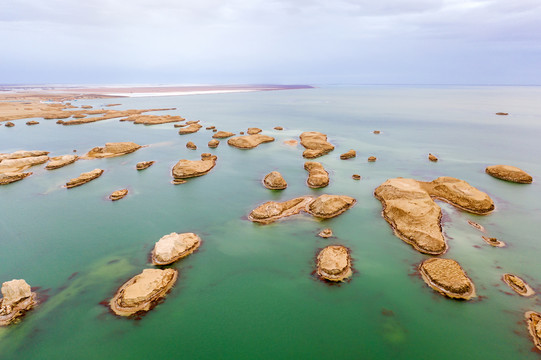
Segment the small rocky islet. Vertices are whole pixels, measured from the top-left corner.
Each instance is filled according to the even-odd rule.
[[[89,172],[82,173],[77,177],[70,180],[65,184],[65,187],[69,189],[71,188],[80,186],[100,177],[103,174],[104,170],[100,169],[95,169]]]
[[[496,178],[507,181],[517,183],[524,184],[528,184],[532,183],[533,179],[531,175],[519,168],[513,166],[507,165],[494,165],[492,166],[488,166],[485,170],[486,173]]]
[[[178,161],[175,165],[172,170],[173,181],[183,180],[184,179],[201,176],[206,174],[216,165],[217,156],[207,153],[202,153],[201,156],[201,160],[189,160],[183,159]]]
[[[319,277],[327,281],[338,282],[343,281],[352,275],[350,251],[345,247],[340,245],[330,245],[320,251],[317,256],[317,273]]]
[[[128,189],[122,189],[120,190],[114,191],[109,197],[109,199],[113,201],[117,201],[125,197],[128,193]]]
[[[151,253],[151,258],[153,265],[167,265],[187,256],[194,252],[201,244],[201,240],[199,236],[194,233],[172,233],[162,237],[155,245],[155,246]]]
[[[304,169],[309,172],[308,178],[306,182],[310,188],[321,188],[326,187],[329,183],[329,173],[326,171],[321,163],[313,161],[308,161],[304,163]]]
[[[319,132],[313,131],[309,132],[304,132],[300,135],[301,145],[306,149],[303,153],[303,157],[310,159],[319,157],[324,155],[335,149],[333,145],[327,141],[327,135]]]
[[[15,279],[3,283],[1,288],[2,298],[0,298],[0,326],[5,326],[18,321],[21,316],[26,312],[32,309],[37,304],[36,295],[31,289],[30,285],[25,280],[19,279]]]
[[[531,296],[535,294],[535,292],[524,280],[517,276],[512,274],[507,273],[502,276],[502,280],[513,290],[518,294],[526,297]]]
[[[468,300],[476,296],[474,284],[459,264],[453,259],[431,258],[422,262],[419,267],[419,271],[426,284],[441,294],[450,298],[457,299]]]
[[[271,190],[282,190],[286,188],[287,188],[287,183],[285,179],[283,177],[280,172],[276,171],[272,171],[264,177],[263,181],[263,185],[267,188]]]
[[[112,143],[106,143],[104,147],[95,147],[82,156],[81,159],[89,160],[94,159],[110,158],[125,155],[139,150],[142,146],[132,142],[114,142]]]

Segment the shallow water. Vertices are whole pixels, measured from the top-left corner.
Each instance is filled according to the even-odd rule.
[[[35,175],[0,189],[0,282],[20,277],[39,289],[39,297],[48,299],[26,315],[23,322],[0,330],[0,359],[74,358],[81,359],[111,358],[262,359],[290,358],[441,359],[537,358],[522,317],[525,310],[541,311],[540,297],[523,298],[513,293],[499,278],[506,272],[516,273],[541,292],[538,231],[541,191],[537,181],[530,185],[518,185],[495,179],[484,173],[485,166],[502,163],[521,167],[538,180],[541,176],[541,87],[451,87],[361,86],[246,93],[115,99],[119,109],[177,107],[168,113],[237,133],[256,126],[277,140],[248,151],[229,147],[224,139],[216,150],[207,148],[212,132],[202,129],[196,134],[179,136],[172,124],[146,126],[112,120],[76,126],[57,126],[54,120],[42,120],[38,126],[27,126],[19,119],[13,128],[0,127],[0,152],[37,149],[50,151],[52,156],[76,152],[81,154],[108,141],[132,141],[149,146],[129,155],[110,159],[80,161],[52,172],[38,166],[31,169]],[[487,216],[470,215],[442,202],[444,229],[450,250],[442,256],[458,260],[475,283],[479,297],[472,302],[451,301],[431,290],[417,275],[416,266],[426,258],[396,237],[381,215],[381,204],[373,196],[373,190],[386,179],[399,176],[429,181],[441,175],[462,178],[494,198],[497,211]],[[100,302],[109,299],[123,282],[149,265],[148,254],[159,237],[172,232],[196,232],[204,239],[200,250],[172,266],[180,271],[179,281],[163,302],[139,320],[114,317]],[[339,217],[322,222],[302,214],[264,227],[250,222],[245,217],[256,205],[269,200],[286,200],[300,195],[325,193],[351,195],[359,202]],[[301,147],[284,145],[283,140],[296,139],[302,131],[324,131],[337,149],[318,159],[332,175],[329,187],[315,190],[307,187]],[[313,277],[315,255],[327,244],[343,244],[351,249],[355,273],[349,282],[331,286]],[[174,187],[169,169],[181,158],[196,160],[203,151],[218,155],[217,166],[208,174]],[[66,181],[96,167],[106,170],[102,177],[80,187],[67,190],[61,187]],[[280,171],[289,184],[285,191],[269,191],[260,184],[264,175],[273,170]],[[488,235],[507,242],[507,248],[492,248],[481,239],[482,233],[467,224],[468,219],[484,225]],[[111,192],[128,187],[128,197],[113,203],[106,199]],[[335,237],[323,240],[316,235],[324,227],[331,227]],[[148,170],[135,171],[136,162],[157,160]],[[73,104],[104,105],[111,100],[80,100]],[[358,158],[342,161],[338,155],[356,149]],[[441,158],[436,164],[426,160],[429,151]],[[189,140],[198,146],[197,152],[184,147]],[[379,158],[374,164],[365,161],[370,154]],[[350,179],[355,172],[363,177],[360,182]],[[510,116],[495,116],[498,111],[510,112]],[[279,124],[285,131],[272,130]]]

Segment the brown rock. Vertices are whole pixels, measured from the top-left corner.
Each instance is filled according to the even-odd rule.
[[[197,148],[197,147],[193,142],[189,141],[186,145],[187,148],[189,149],[196,150]]]
[[[239,131],[241,132],[238,134],[243,135],[245,134],[244,131]]]
[[[114,104],[107,104],[104,106],[109,107],[122,105],[117,103],[116,103]]]
[[[41,156],[34,156],[19,158],[8,159],[4,159],[0,160],[0,173],[21,172],[33,166],[45,163],[49,160],[49,156],[43,155]]]
[[[520,169],[516,167],[507,165],[494,165],[486,168],[486,173],[496,178],[512,182],[518,183],[522,183],[527,184],[532,183],[533,179],[531,175]]]
[[[274,127],[275,130],[280,130],[278,131],[283,130],[283,127],[279,126],[278,126]]]
[[[172,174],[175,180],[201,176],[207,174],[215,165],[217,157],[207,153],[201,154],[201,160],[197,161],[185,160],[186,159],[179,160],[172,170]]]
[[[438,158],[434,155],[430,153],[429,152],[428,159],[433,162],[437,162],[438,160]]]
[[[484,227],[481,225],[477,223],[470,220],[468,220],[468,224],[482,232],[486,232]]]
[[[333,245],[325,247],[323,250],[321,250],[317,257],[317,274],[323,279],[331,281],[342,281],[351,276],[352,275],[351,266],[351,260],[348,249],[344,246]]]
[[[151,166],[156,162],[154,161],[146,161],[144,162],[138,162],[136,165],[136,169],[139,170],[143,170]]]
[[[535,346],[539,350],[541,350],[541,314],[533,311],[529,311],[525,313],[525,316],[529,332],[531,336]]]
[[[276,171],[272,171],[264,177],[263,182],[264,186],[269,189],[274,190],[281,190],[286,188],[287,187],[287,183],[280,173]]]
[[[379,134],[382,132],[378,130],[374,130],[373,133],[375,134]]]
[[[5,127],[14,127],[15,125],[14,123],[10,122],[6,122],[5,125]]]
[[[371,156],[367,159],[369,163],[370,162],[374,162],[378,159],[376,157],[372,156]]]
[[[57,119],[56,124],[64,124],[64,121],[62,120],[58,120]]]
[[[164,115],[154,115],[134,114],[136,115],[131,115],[119,121],[130,121],[135,124],[154,125],[168,123],[184,121],[185,119],[180,116]]]
[[[327,141],[327,135],[323,134],[319,132],[304,132],[300,135],[301,143],[306,149],[303,153],[303,157],[308,158],[315,158],[324,155],[333,150],[334,150],[334,146]]]
[[[318,235],[319,236],[323,238],[328,238],[333,236],[333,233],[331,229],[330,228],[326,228],[319,232]]]
[[[151,255],[153,265],[167,265],[187,256],[194,252],[201,244],[201,240],[199,236],[193,233],[184,233],[180,234],[176,233],[172,233],[164,236],[156,243]]]
[[[219,130],[216,129],[211,130],[215,133]]]
[[[217,131],[212,137],[216,139],[221,139],[230,137],[235,135],[235,134],[231,132],[221,131]]]
[[[319,162],[307,161],[304,165],[304,169],[309,172],[309,176],[307,180],[307,185],[311,188],[319,188],[326,187],[329,183],[329,174]]]
[[[513,290],[520,295],[526,297],[534,295],[535,291],[523,280],[519,277],[515,275],[506,273],[502,276],[502,280]]]
[[[189,121],[187,121],[186,124],[189,125],[193,124],[197,124],[201,121],[199,120],[195,120],[197,121],[191,120]]]
[[[491,237],[482,236],[482,239],[488,244],[494,247],[504,247],[506,246],[505,242],[498,240],[497,238]]]
[[[181,135],[193,133],[199,131],[202,126],[197,123],[192,123],[187,126],[179,129],[179,134]],[[188,124],[187,122],[186,124]]]
[[[88,153],[81,157],[81,159],[89,159],[110,158],[125,155],[136,151],[142,147],[142,146],[132,142],[118,142],[116,143],[106,143],[104,147],[96,147],[90,150]]]
[[[497,112],[496,115],[510,115],[508,113],[504,112]]]
[[[451,298],[468,300],[476,296],[474,284],[461,267],[456,261],[450,259],[432,258],[422,262],[419,267],[420,272],[424,281],[432,288],[442,294]]]
[[[32,126],[30,125],[36,125],[40,123],[37,121],[29,121],[25,123],[27,124],[26,125]]]
[[[235,137],[228,139],[228,145],[243,149],[250,149],[254,148],[263,143],[271,142],[275,140],[274,138],[266,135],[256,134],[254,135],[248,135]]]
[[[252,128],[248,128],[247,133],[250,135],[252,135],[260,133],[263,130],[258,128],[253,127]]]
[[[110,200],[115,201],[119,200],[125,197],[128,193],[128,189],[122,189],[120,190],[114,191],[109,197]]]
[[[31,291],[31,287],[27,284],[25,280],[19,279],[15,279],[2,284],[1,292],[3,297],[0,300],[0,326],[5,326],[14,322],[27,311],[31,309],[37,302],[35,293]]]
[[[189,126],[186,124],[174,124],[175,129],[176,128],[179,128]]]
[[[89,172],[83,173],[82,173],[79,177],[71,179],[71,180],[67,182],[65,186],[69,189],[70,188],[76,187],[84,184],[97,178],[101,176],[104,171],[105,170],[99,169],[95,169]]]
[[[110,307],[115,314],[122,316],[129,316],[142,311],[147,311],[157,304],[160,299],[163,298],[176,281],[178,276],[177,270],[169,269],[146,269],[141,273],[133,277],[120,287],[110,302]]]
[[[5,173],[0,173],[0,185],[6,185],[23,179],[28,176],[32,175],[32,172],[25,172],[27,173],[19,172],[3,172]]]
[[[12,153],[0,153],[0,161],[8,159],[19,159],[23,158],[34,157],[45,156],[49,154],[49,152],[47,151],[39,151],[35,150],[31,151],[20,150]]]
[[[319,218],[331,218],[339,215],[346,211],[353,206],[357,201],[353,198],[348,196],[342,195],[331,195],[323,194],[318,197],[313,201],[306,206],[306,211],[312,215]]]
[[[79,119],[84,118],[88,115],[82,114],[77,114],[73,115],[74,120],[75,119]],[[55,123],[59,124],[63,124],[64,122],[63,120],[59,120]]]
[[[263,224],[269,224],[279,219],[300,213],[301,210],[305,209],[306,205],[313,201],[313,198],[309,196],[304,196],[281,202],[269,201],[259,206],[250,213],[248,217],[251,221]]]
[[[178,185],[186,183],[188,181],[181,179],[174,179],[170,182],[174,185]]]
[[[80,107],[83,109],[92,109],[92,106],[88,105],[84,105]]]
[[[352,177],[352,179],[357,180],[361,180],[361,176],[358,174],[353,174]]]
[[[215,129],[215,126],[210,126],[206,127],[206,130],[211,130]]]
[[[220,142],[220,141],[216,139],[213,139],[208,142],[208,147],[213,148],[217,148]]]
[[[54,157],[49,159],[49,163],[46,165],[45,169],[50,170],[57,169],[62,167],[73,163],[78,159],[78,155],[62,155],[64,156],[60,156]]]
[[[347,152],[343,154],[340,155],[340,159],[344,160],[356,157],[356,151],[351,149]]]

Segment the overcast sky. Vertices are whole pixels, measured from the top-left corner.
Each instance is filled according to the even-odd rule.
[[[529,84],[541,84],[541,0],[195,0],[0,0],[0,83],[212,83],[357,84],[388,83]]]

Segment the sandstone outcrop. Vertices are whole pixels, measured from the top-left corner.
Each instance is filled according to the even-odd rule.
[[[374,162],[378,159],[374,156],[369,156],[371,157],[368,157],[367,161],[370,162]]]
[[[196,150],[197,148],[197,147],[193,142],[189,141],[186,145],[186,148],[193,150]]]
[[[37,121],[29,121],[25,123],[27,124],[26,125],[32,126],[30,125],[36,125],[40,123]]]
[[[19,172],[7,172],[1,173],[0,171],[0,185],[6,185],[23,179],[28,176],[32,175],[32,172],[25,172],[27,173]]]
[[[344,160],[356,157],[356,151],[352,149],[345,153],[340,155],[340,159]]]
[[[228,140],[228,145],[236,147],[242,149],[250,149],[254,148],[263,143],[272,142],[275,140],[274,138],[266,135],[258,134],[253,135],[247,135],[243,136],[233,137]]]
[[[172,170],[172,174],[175,180],[201,176],[207,174],[215,165],[217,158],[215,155],[205,153],[201,155],[201,160],[196,161],[186,160],[185,159],[179,160]]]
[[[485,228],[481,225],[477,223],[470,220],[468,220],[468,224],[482,232],[486,232]]]
[[[277,127],[274,127],[274,129],[279,131],[283,130],[283,127],[279,126],[275,126]]]
[[[154,125],[160,124],[178,122],[186,120],[180,116],[164,115],[149,115],[135,114],[137,115],[132,115],[120,120],[121,121],[130,121],[135,124]]]
[[[136,151],[142,147],[142,146],[132,142],[118,142],[114,143],[106,143],[104,147],[95,147],[83,156],[82,155],[81,159],[89,159],[110,158],[125,155]]]
[[[63,122],[63,125],[67,126],[72,125],[76,125],[101,121],[117,118],[123,118],[142,114],[143,113],[153,111],[159,111],[176,110],[174,108],[155,109],[133,110],[134,109],[126,110],[88,110],[66,111],[48,112],[42,115],[44,119],[64,119],[73,115],[74,119]],[[87,115],[95,115],[100,114],[103,116],[93,117],[74,118],[75,116],[80,114]]]
[[[263,129],[252,127],[247,129],[247,134],[252,135],[257,134],[263,131],[261,130]]]
[[[309,172],[309,176],[307,180],[307,185],[311,188],[319,188],[326,187],[329,183],[329,174],[324,168],[321,163],[312,161],[306,161],[303,168]]]
[[[318,237],[319,236],[323,238],[328,238],[333,236],[333,233],[331,229],[329,228],[327,228],[322,230],[318,233]]]
[[[220,142],[220,141],[216,139],[213,139],[208,142],[208,147],[213,148],[219,147],[218,146]]]
[[[43,155],[41,156],[34,156],[19,158],[15,158],[11,159],[9,158],[0,160],[0,173],[17,172],[21,172],[33,166],[45,163],[49,160],[49,156]]]
[[[172,233],[164,236],[156,243],[151,255],[153,265],[167,265],[187,256],[194,252],[201,244],[201,240],[199,236],[194,233],[184,233],[180,234],[176,233]]]
[[[313,131],[314,132],[304,132],[300,135],[301,145],[307,149],[303,153],[303,157],[308,158],[315,158],[324,155],[333,150],[334,150],[334,146],[327,141],[327,135],[322,133]]]
[[[143,162],[138,162],[136,165],[136,169],[139,170],[143,170],[151,166],[156,162],[154,161],[145,161]]]
[[[437,162],[438,160],[438,158],[434,155],[430,153],[429,152],[428,159],[433,162]]]
[[[212,137],[215,139],[222,139],[230,137],[235,135],[234,133],[225,131],[217,131]]]
[[[486,168],[486,173],[496,178],[512,182],[519,183],[527,184],[532,183],[533,179],[531,175],[520,169],[516,167],[507,165],[494,165]]]
[[[496,115],[505,115],[503,116],[508,115],[509,115],[509,113],[503,112],[497,112]]]
[[[215,126],[210,126],[206,127],[206,130],[211,130],[215,129]]]
[[[374,130],[373,133],[375,134],[379,134],[382,132],[379,130]]]
[[[264,177],[263,181],[263,185],[267,188],[273,190],[281,190],[286,188],[287,187],[287,183],[280,173],[276,171],[272,171]]]
[[[95,169],[89,172],[83,173],[78,177],[70,180],[65,184],[66,188],[71,188],[79,186],[91,181],[101,176],[104,171],[105,170],[99,169]]]
[[[1,292],[3,297],[0,300],[0,326],[5,326],[14,322],[27,311],[31,309],[36,303],[36,294],[31,291],[31,287],[27,284],[25,280],[19,279],[15,279],[2,284]]]
[[[419,270],[423,279],[429,286],[443,295],[451,298],[468,300],[476,296],[474,284],[461,267],[456,261],[450,259],[432,258],[422,262],[419,267]]]
[[[503,275],[502,280],[513,290],[518,294],[526,297],[531,296],[535,294],[535,292],[524,280],[519,277],[515,275],[507,273]]]
[[[14,123],[10,122],[6,122],[5,125],[5,127],[14,127],[15,125]]]
[[[39,151],[35,150],[31,151],[20,150],[12,153],[0,153],[0,161],[10,159],[18,159],[30,157],[34,157],[45,156],[49,154],[49,152],[47,151]]]
[[[488,244],[494,247],[504,247],[506,246],[505,242],[498,240],[497,238],[491,237],[482,236],[482,239]]]
[[[337,245],[330,245],[321,250],[317,257],[317,274],[323,279],[336,282],[343,281],[352,275],[351,264],[351,260],[348,249],[346,247]]]
[[[186,124],[174,124],[174,128],[179,128],[189,126]]]
[[[178,133],[181,135],[193,133],[199,131],[202,126],[197,123],[190,123],[192,124],[188,124],[188,126],[180,128]]]
[[[304,196],[281,202],[269,201],[259,206],[250,213],[248,217],[251,221],[266,224],[271,223],[279,219],[300,213],[300,211],[305,209],[306,205],[314,199],[309,196]]]
[[[352,179],[357,180],[361,180],[361,175],[357,174],[353,174],[352,177]]]
[[[73,163],[78,159],[78,155],[62,155],[64,156],[59,156],[51,158],[50,158],[48,163],[45,168],[45,169],[50,170],[52,170],[60,168]]]
[[[310,214],[316,217],[325,219],[334,217],[339,215],[346,211],[353,206],[357,201],[353,198],[348,196],[342,195],[333,195],[323,194],[318,197],[313,201],[306,206],[306,211]]]
[[[536,348],[541,351],[541,314],[533,311],[529,311],[525,313],[525,316],[529,332]]]
[[[193,124],[197,124],[201,121],[199,120],[189,120],[191,121],[187,121],[186,124],[189,125]]]
[[[122,189],[120,190],[114,191],[109,197],[110,200],[115,201],[119,200],[125,197],[128,193],[128,189]]]
[[[122,316],[129,316],[144,311],[150,310],[170,290],[177,280],[178,274],[177,270],[168,268],[163,270],[159,269],[146,269],[141,273],[133,277],[120,287],[110,302],[110,308],[116,314]]]

